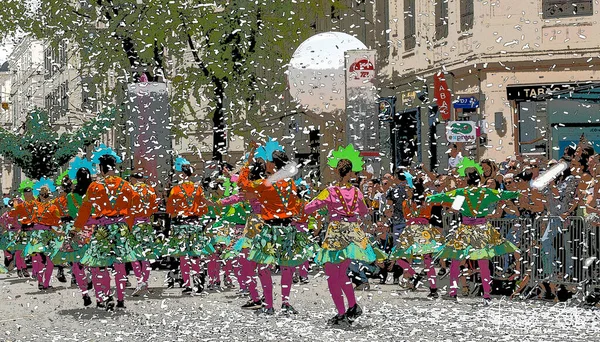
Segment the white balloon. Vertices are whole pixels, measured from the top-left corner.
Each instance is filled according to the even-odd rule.
[[[309,110],[315,113],[330,113],[345,109],[345,52],[349,50],[368,49],[359,39],[345,33],[337,32],[325,32],[311,37],[302,43],[295,51],[289,64],[287,72],[290,94],[305,110]]]

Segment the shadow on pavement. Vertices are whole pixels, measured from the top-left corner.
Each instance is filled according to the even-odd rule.
[[[115,318],[127,316],[131,315],[133,313],[126,311],[128,310],[117,309],[114,311],[107,311],[103,309],[97,309],[93,303],[91,307],[85,308],[82,307],[74,309],[69,309],[59,310],[55,312],[61,316],[70,316],[78,320],[102,319],[103,318]]]

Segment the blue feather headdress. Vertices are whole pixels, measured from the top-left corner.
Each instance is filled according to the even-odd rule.
[[[110,155],[116,158],[116,163],[120,163],[123,161],[122,160],[113,149],[103,144],[100,144],[94,151],[92,155],[92,163],[95,164],[99,164],[99,158],[105,155]]]
[[[272,154],[276,151],[284,151],[284,150],[283,146],[279,144],[280,143],[270,137],[264,147],[262,146],[258,147],[256,150],[255,154],[255,158],[260,159],[258,158],[265,160],[263,161],[271,162],[273,161]]]
[[[180,156],[176,158],[174,165],[175,171],[180,172],[182,171],[182,166],[185,165],[190,165],[190,162],[185,158]]]
[[[96,174],[96,169],[93,164],[92,162],[85,158],[76,157],[74,161],[69,165],[68,175],[71,180],[75,180],[76,179],[76,175],[79,169],[82,168],[87,168],[90,172],[91,176],[92,175]]]
[[[41,188],[45,186],[49,187],[50,192],[55,192],[56,188],[53,181],[52,180],[45,177],[43,177],[33,185],[33,195],[37,197],[39,194]]]

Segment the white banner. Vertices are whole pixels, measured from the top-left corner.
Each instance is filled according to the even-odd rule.
[[[375,81],[376,71],[376,52],[373,50],[350,50],[346,52],[346,62],[345,66],[346,74],[346,142],[353,144],[356,149],[362,152],[372,152],[367,154],[379,153],[379,133],[378,110],[378,99]]]

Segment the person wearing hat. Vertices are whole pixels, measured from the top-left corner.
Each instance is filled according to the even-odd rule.
[[[135,219],[134,209],[139,201],[139,196],[130,183],[116,175],[117,165],[121,160],[113,150],[102,145],[94,154],[92,162],[97,163],[100,170],[100,175],[97,180],[91,183],[84,198],[74,223],[75,230],[87,237],[91,230],[91,240],[85,253],[81,259],[81,264],[91,268],[96,290],[97,307],[109,310],[114,309],[114,304],[110,289],[110,276],[108,268],[112,266],[116,273],[115,278],[117,298],[117,308],[125,308],[125,290],[127,282],[125,263],[137,261],[141,252],[131,232]]]

